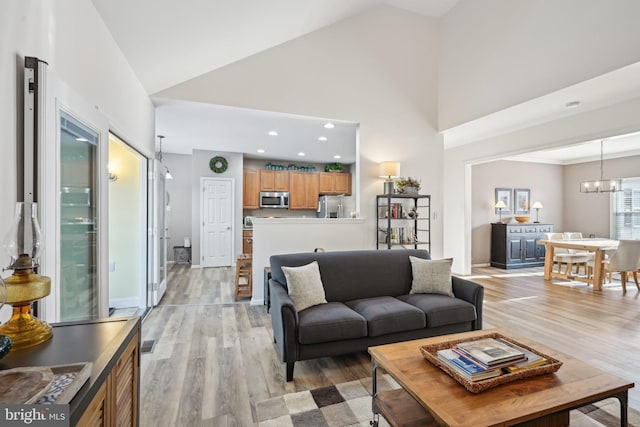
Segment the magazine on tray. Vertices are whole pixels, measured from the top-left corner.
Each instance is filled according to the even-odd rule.
[[[437,351],[438,358],[464,378],[470,381],[477,381],[495,377],[500,375],[502,371],[498,368],[494,369],[486,369],[477,364],[472,360],[462,356],[450,349]]]
[[[503,364],[507,362],[513,362],[526,360],[526,356],[520,348],[516,348],[494,338],[486,338],[477,340],[459,343],[455,348],[469,357],[489,367]]]

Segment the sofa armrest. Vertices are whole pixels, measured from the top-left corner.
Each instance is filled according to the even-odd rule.
[[[476,310],[476,320],[473,329],[478,330],[482,329],[483,301],[484,291],[484,287],[477,283],[456,276],[452,276],[453,290],[455,297],[466,301],[474,305]]]
[[[297,360],[298,353],[297,340],[298,314],[283,284],[271,278],[269,281],[271,304],[271,316],[274,338],[281,361],[286,362],[293,362]]]

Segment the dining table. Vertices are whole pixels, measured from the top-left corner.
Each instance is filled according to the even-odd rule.
[[[544,280],[550,280],[554,277],[581,281],[592,285],[595,291],[601,291],[604,277],[604,266],[605,252],[616,249],[619,241],[605,238],[584,238],[582,239],[546,239],[538,240],[536,244],[545,245]],[[574,250],[582,252],[594,252],[594,259],[593,276],[573,276],[570,271],[568,274],[553,271],[554,255],[556,248],[562,248]]]

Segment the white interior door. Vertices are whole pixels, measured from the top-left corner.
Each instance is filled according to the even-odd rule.
[[[233,243],[233,191],[233,179],[201,178],[201,222],[202,226],[200,239],[201,243],[201,267],[210,267],[231,266]]]

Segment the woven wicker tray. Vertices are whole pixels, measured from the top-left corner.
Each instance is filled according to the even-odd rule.
[[[425,358],[432,363],[448,374],[472,393],[479,393],[486,390],[503,384],[522,379],[555,372],[562,366],[562,362],[557,360],[534,349],[498,333],[492,333],[485,335],[479,336],[469,339],[454,340],[430,345],[421,346],[420,350]],[[548,363],[544,365],[526,368],[516,372],[504,373],[500,376],[478,381],[470,381],[464,378],[438,358],[437,351],[451,348],[459,343],[477,340],[485,338],[498,338],[514,344],[530,351],[547,359]]]

